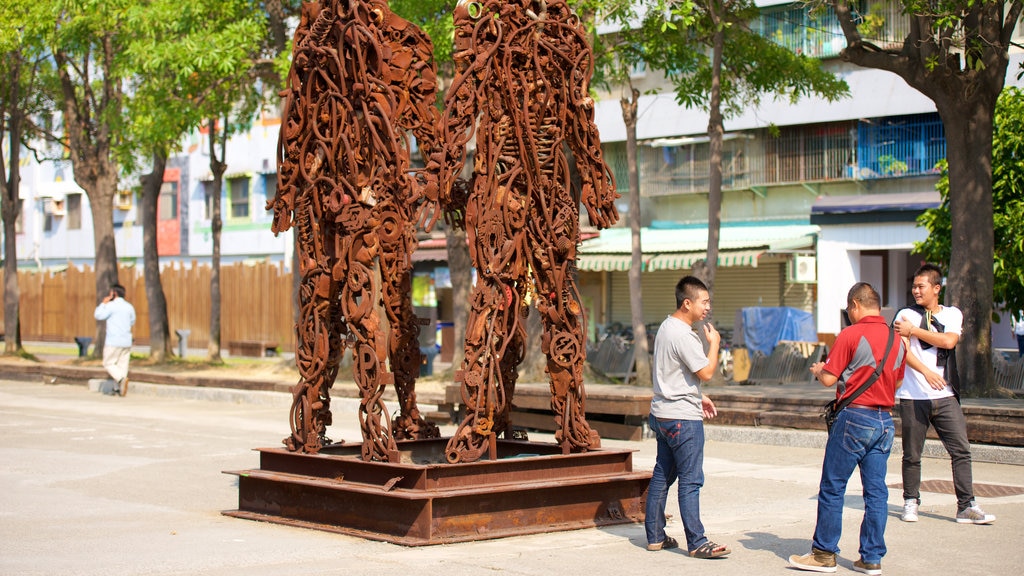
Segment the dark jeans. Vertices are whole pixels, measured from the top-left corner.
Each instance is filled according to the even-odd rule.
[[[1024,357],[1024,335],[1017,335],[1016,337],[1018,345],[1018,349],[1019,357]]]
[[[920,501],[921,458],[929,424],[933,427],[951,459],[953,481],[958,503],[958,512],[968,508],[974,499],[972,473],[971,448],[967,437],[965,417],[958,401],[953,396],[936,400],[900,400],[900,412],[902,423],[902,444],[903,448],[902,473],[904,488],[904,499],[914,499]]]
[[[692,552],[708,541],[700,518],[699,503],[699,492],[704,482],[703,469],[704,429],[702,420],[658,420],[653,414],[649,416],[649,424],[657,439],[657,457],[646,501],[645,527],[648,544],[654,544],[665,541],[665,511],[669,487],[678,480],[678,498],[688,551]]]

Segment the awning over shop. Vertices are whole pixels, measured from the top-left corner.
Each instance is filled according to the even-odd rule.
[[[738,266],[756,266],[758,259],[764,252],[805,249],[813,246],[819,226],[805,224],[755,225],[722,226],[719,250],[718,265],[723,267]],[[641,230],[642,263],[644,271],[689,269],[697,260],[706,258],[707,227],[690,227],[686,228],[645,228]],[[630,269],[632,244],[630,228],[614,228],[602,231],[600,237],[583,242],[578,252],[577,268],[587,271],[624,271]]]
[[[811,223],[818,224],[872,223],[902,221],[914,221],[918,215],[927,209],[938,207],[941,202],[940,194],[936,190],[885,194],[866,194],[826,197],[819,197],[811,207]]]

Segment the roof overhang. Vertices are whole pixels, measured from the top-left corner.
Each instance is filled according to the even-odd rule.
[[[759,224],[723,225],[719,245],[718,267],[747,266],[756,267],[760,256],[767,252],[798,250],[813,247],[819,226],[805,224]],[[641,229],[642,269],[646,271],[689,269],[696,261],[707,257],[707,226],[700,227],[646,228]],[[627,228],[613,228],[602,231],[599,237],[582,243],[578,251],[577,268],[586,271],[622,271],[630,269],[632,261],[632,241],[631,230]]]
[[[51,182],[41,182],[35,185],[36,198],[50,198],[56,201],[63,201],[68,194],[83,194],[86,192],[72,180],[63,180]]]
[[[936,191],[881,194],[870,194],[828,197],[819,197],[811,207],[811,224],[828,225],[859,223],[897,222],[912,222],[925,210],[938,207],[941,202],[940,194]]]

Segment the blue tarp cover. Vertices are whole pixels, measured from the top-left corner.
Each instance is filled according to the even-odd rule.
[[[795,341],[818,342],[816,327],[812,314],[795,308],[787,307],[748,307],[742,309],[743,336],[746,347],[750,352],[759,351],[766,355],[770,354],[780,340]]]

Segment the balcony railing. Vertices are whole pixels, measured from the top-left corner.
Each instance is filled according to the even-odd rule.
[[[779,128],[775,134],[762,130],[727,134],[722,153],[723,190],[747,190],[762,186],[900,177],[936,173],[936,162],[945,157],[946,150],[941,121],[936,113]],[[708,192],[710,171],[709,146],[706,136],[647,141],[638,148],[638,165],[642,195],[648,197]],[[607,147],[606,156],[622,190],[628,184],[624,144],[618,143]]]

